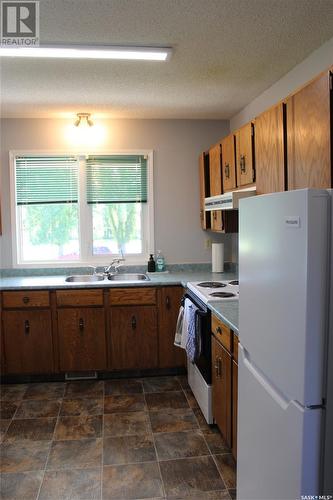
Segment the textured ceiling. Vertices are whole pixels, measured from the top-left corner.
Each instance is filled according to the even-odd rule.
[[[281,77],[313,51],[333,36],[333,0],[40,0],[40,26],[42,43],[53,42],[61,43],[166,45],[175,48],[171,60],[165,63],[147,62],[1,59],[1,83],[2,117],[58,117],[82,111],[89,111],[104,117],[149,118],[229,118]]]

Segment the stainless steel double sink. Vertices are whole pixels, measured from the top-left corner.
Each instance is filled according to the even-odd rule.
[[[107,280],[119,282],[136,283],[134,282],[150,281],[150,278],[146,274],[140,273],[111,273],[106,276],[102,274],[82,275],[77,275],[69,276],[64,280],[69,283],[92,283]]]

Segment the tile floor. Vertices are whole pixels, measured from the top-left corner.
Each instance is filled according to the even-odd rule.
[[[224,443],[216,427],[207,425],[184,377],[152,377],[141,379],[7,385],[1,387],[1,499],[30,500],[87,500],[187,498],[194,500],[209,499],[214,500],[235,498],[235,465],[230,451]]]

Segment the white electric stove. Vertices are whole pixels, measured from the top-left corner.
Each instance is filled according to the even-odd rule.
[[[234,300],[238,300],[239,296],[239,285],[238,280],[230,280],[228,281],[211,281],[191,282],[187,283],[187,288],[193,292],[200,300],[206,304],[213,302],[220,302]]]

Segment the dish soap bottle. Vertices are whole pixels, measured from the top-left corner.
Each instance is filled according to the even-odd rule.
[[[150,257],[148,261],[148,272],[155,272],[155,261],[153,255],[154,254],[150,254]]]
[[[157,272],[163,272],[165,269],[165,260],[163,254],[162,256],[161,250],[158,250],[158,252],[156,260],[156,268]]]

